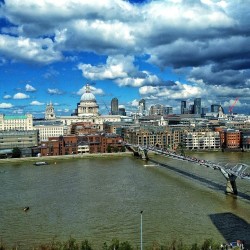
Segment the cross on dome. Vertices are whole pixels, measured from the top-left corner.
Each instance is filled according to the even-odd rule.
[[[86,86],[86,93],[90,93],[90,85],[88,83]]]

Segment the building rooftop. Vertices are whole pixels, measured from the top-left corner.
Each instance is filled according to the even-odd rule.
[[[61,121],[43,120],[39,120],[41,121],[34,121],[33,124],[35,126],[58,126],[63,125],[63,122]]]
[[[10,120],[23,119],[27,119],[27,116],[25,115],[18,115],[20,116],[16,115],[14,116],[4,115],[4,119],[6,120]]]
[[[37,130],[10,130],[6,131],[0,131],[0,134],[3,135],[22,135],[33,134],[37,133]]]

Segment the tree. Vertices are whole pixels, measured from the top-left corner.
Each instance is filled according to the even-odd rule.
[[[79,247],[75,239],[70,237],[70,239],[64,243],[64,245],[62,249],[65,250],[78,250],[79,248]]]
[[[84,240],[81,244],[81,250],[92,250],[92,248],[88,240]]]
[[[120,248],[118,249],[123,250],[133,250],[133,249],[129,242],[128,241],[124,241],[126,242],[122,242],[120,245]]]
[[[126,151],[126,147],[124,146],[122,146],[120,150],[121,152],[125,152]]]
[[[114,151],[116,154],[119,150],[119,148],[118,147],[114,147]]]
[[[185,150],[184,152],[185,146],[183,143],[179,143],[177,149],[179,152],[180,150],[180,154],[184,156],[185,156]]]
[[[110,145],[108,145],[107,148],[107,152],[110,153],[111,153],[112,149]]]
[[[20,158],[21,156],[21,151],[18,147],[14,147],[16,148],[13,148],[12,153],[12,158]]]
[[[109,250],[118,249],[119,249],[119,240],[115,238],[111,240],[113,241],[112,242],[110,246],[109,245]]]

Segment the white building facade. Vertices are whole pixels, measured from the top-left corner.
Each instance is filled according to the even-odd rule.
[[[189,132],[184,135],[184,144],[186,149],[191,150],[197,149],[201,150],[206,149],[219,149],[220,147],[220,136],[219,132]]]
[[[23,131],[29,130],[33,130],[33,116],[30,114],[24,115],[20,115],[12,116],[0,114],[0,131],[18,130]]]
[[[43,141],[47,141],[49,137],[58,137],[66,134],[65,131],[65,126],[62,124],[58,125],[56,124],[52,124],[48,125],[44,124],[45,125],[36,125],[35,124],[34,129],[39,131],[38,136],[39,134],[39,142]]]

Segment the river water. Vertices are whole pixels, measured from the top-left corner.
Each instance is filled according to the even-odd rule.
[[[38,244],[56,240],[64,241],[72,237],[79,241],[88,239],[96,249],[100,249],[104,242],[109,243],[113,238],[117,238],[121,241],[128,241],[134,246],[140,246],[140,211],[143,210],[143,243],[145,247],[150,246],[156,241],[162,244],[181,239],[185,243],[190,244],[195,242],[200,243],[205,239],[212,238],[219,243],[236,240],[240,238],[250,241],[250,181],[237,179],[237,185],[239,194],[237,198],[223,194],[226,182],[221,172],[183,161],[152,155],[153,158],[165,163],[177,170],[160,167],[145,166],[150,164],[132,156],[74,159],[61,161],[57,160],[56,164],[52,164],[44,166],[35,166],[31,163],[16,163],[0,164],[0,239],[9,246],[19,246],[19,249],[28,249]],[[193,153],[195,157],[216,162],[235,164],[241,161],[250,165],[250,155],[246,153]],[[25,206],[31,207],[27,213],[22,210]]]

